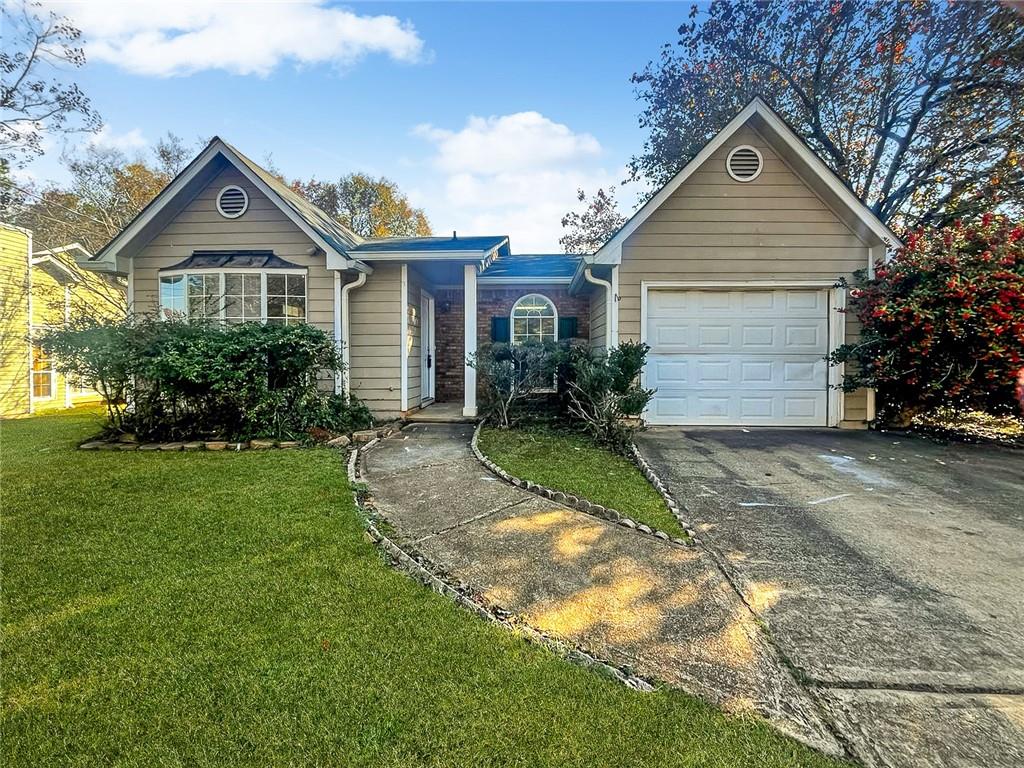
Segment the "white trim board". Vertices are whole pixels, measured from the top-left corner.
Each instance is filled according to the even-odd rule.
[[[586,258],[589,263],[616,264],[621,262],[621,249],[625,240],[632,234],[698,169],[733,135],[756,114],[773,132],[855,216],[880,242],[896,246],[901,244],[896,235],[850,191],[791,128],[762,100],[756,97],[717,134],[671,179],[646,202],[593,256]]]
[[[409,410],[408,401],[408,381],[409,377],[408,366],[409,361],[408,346],[408,264],[402,264],[400,275],[400,309],[401,313],[400,318],[400,411],[404,413]]]
[[[266,197],[315,244],[325,253],[328,268],[365,270],[369,269],[337,250],[322,237],[289,205],[268,185],[221,139],[216,138],[176,177],[122,230],[99,253],[90,266],[94,268],[112,267],[117,270],[120,251],[142,233],[164,208],[174,200],[220,155]],[[211,181],[217,174],[210,177]]]
[[[650,290],[668,289],[687,290],[738,290],[815,289],[828,292],[828,355],[844,342],[846,330],[845,319],[846,291],[837,285],[836,280],[763,280],[736,281],[680,280],[676,281],[641,281],[640,300],[640,329],[639,336],[641,343],[647,343],[648,305],[648,294]],[[823,426],[838,427],[844,418],[845,393],[836,387],[842,381],[843,367],[829,365],[827,371],[827,423]],[[647,388],[647,368],[646,363],[640,374],[642,388]],[[644,422],[655,424],[649,420],[649,415],[646,410],[642,415]]]

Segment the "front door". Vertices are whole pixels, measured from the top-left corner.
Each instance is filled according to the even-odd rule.
[[[426,405],[435,399],[435,317],[435,302],[433,297],[425,291],[421,291],[421,338],[420,342],[421,358],[421,405]]]

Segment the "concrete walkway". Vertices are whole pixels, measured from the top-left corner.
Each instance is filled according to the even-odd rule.
[[[366,455],[365,471],[375,506],[395,529],[398,542],[412,546],[453,576],[469,584],[493,604],[524,618],[531,626],[584,649],[598,657],[641,676],[683,689],[735,712],[757,711],[781,730],[829,754],[842,752],[811,699],[792,678],[748,610],[710,557],[700,549],[681,547],[592,517],[509,486],[490,475],[469,452],[472,425],[417,424],[385,440]]]

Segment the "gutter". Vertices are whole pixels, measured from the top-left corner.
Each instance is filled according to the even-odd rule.
[[[589,266],[583,270],[583,276],[586,282],[596,285],[601,286],[605,289],[606,303],[606,313],[605,328],[606,344],[605,346],[606,352],[612,348],[612,327],[614,307],[614,297],[613,288],[611,282],[594,276]]]
[[[340,325],[340,334],[342,357],[344,367],[341,376],[342,391],[347,394],[350,390],[350,366],[351,362],[350,347],[350,305],[349,292],[366,284],[367,278],[367,272],[359,272],[356,280],[341,286],[341,272],[335,271],[336,290],[340,295],[340,317],[336,318]]]

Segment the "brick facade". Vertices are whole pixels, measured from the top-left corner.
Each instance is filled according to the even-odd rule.
[[[436,399],[440,402],[462,402],[464,395],[464,303],[462,290],[452,289],[436,292]],[[528,294],[538,293],[548,297],[555,305],[559,318],[576,317],[578,338],[589,339],[589,298],[585,296],[571,296],[566,289],[547,286],[518,286],[505,288],[479,287],[477,311],[478,346],[490,342],[491,316],[509,317],[515,301]]]

